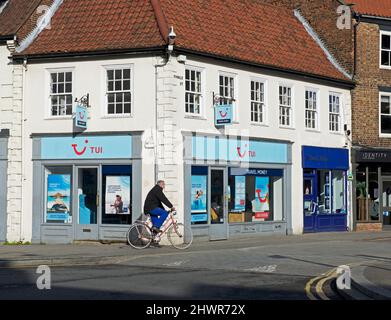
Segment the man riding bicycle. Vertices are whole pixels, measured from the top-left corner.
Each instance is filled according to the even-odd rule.
[[[171,211],[176,211],[172,204],[167,198],[164,194],[163,191],[165,187],[165,183],[163,180],[159,180],[155,186],[151,189],[146,198],[144,205],[144,214],[150,214],[151,218],[153,224],[152,231],[158,234],[162,231],[160,229],[168,216],[168,212],[164,208],[163,204],[167,206]]]

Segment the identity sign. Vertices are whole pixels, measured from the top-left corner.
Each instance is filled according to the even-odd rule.
[[[76,107],[75,126],[75,127],[85,129],[87,129],[88,117],[88,113],[87,109],[84,105],[78,104]]]
[[[223,126],[232,124],[233,120],[233,106],[231,105],[217,105],[219,106],[215,106],[215,125],[218,126]]]

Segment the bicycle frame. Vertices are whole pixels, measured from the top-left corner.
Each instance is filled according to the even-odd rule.
[[[169,215],[168,219],[166,219],[166,221],[163,226],[162,232],[156,236],[161,237],[170,229],[170,227],[177,224],[177,221],[176,221],[172,212],[170,212]],[[147,221],[145,223],[150,230],[152,226],[152,220],[150,216]]]

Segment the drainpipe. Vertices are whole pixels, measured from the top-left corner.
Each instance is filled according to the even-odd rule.
[[[21,210],[20,233],[20,241],[24,241],[23,234],[23,221],[24,207],[25,205],[23,200],[25,176],[24,167],[24,151],[25,149],[24,144],[25,146],[24,140],[25,134],[24,136],[25,128],[24,122],[25,120],[25,100],[26,78],[27,66],[28,62],[26,57],[23,62],[22,77],[23,77],[22,84],[22,102],[21,125],[21,162],[22,166],[21,173],[21,192],[22,196],[21,205]]]

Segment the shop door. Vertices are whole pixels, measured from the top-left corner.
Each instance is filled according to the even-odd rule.
[[[228,237],[228,214],[227,212],[228,208],[227,183],[228,180],[227,175],[227,170],[219,168],[211,168],[209,176],[210,176],[210,185],[209,190],[211,190],[210,195],[210,241],[219,240],[226,240]]]
[[[391,225],[391,179],[389,180],[383,180],[382,185],[382,210],[381,212],[383,216],[383,221],[384,225]]]
[[[312,175],[304,175],[304,201],[303,199],[304,206],[304,232],[311,232],[315,231],[316,227],[317,205],[317,195],[318,191],[317,188],[317,181],[316,176]]]
[[[76,240],[98,240],[98,213],[100,208],[99,193],[99,167],[78,167],[76,170],[76,180],[77,186],[76,190],[77,194],[75,198],[76,200],[78,216],[76,228]]]

